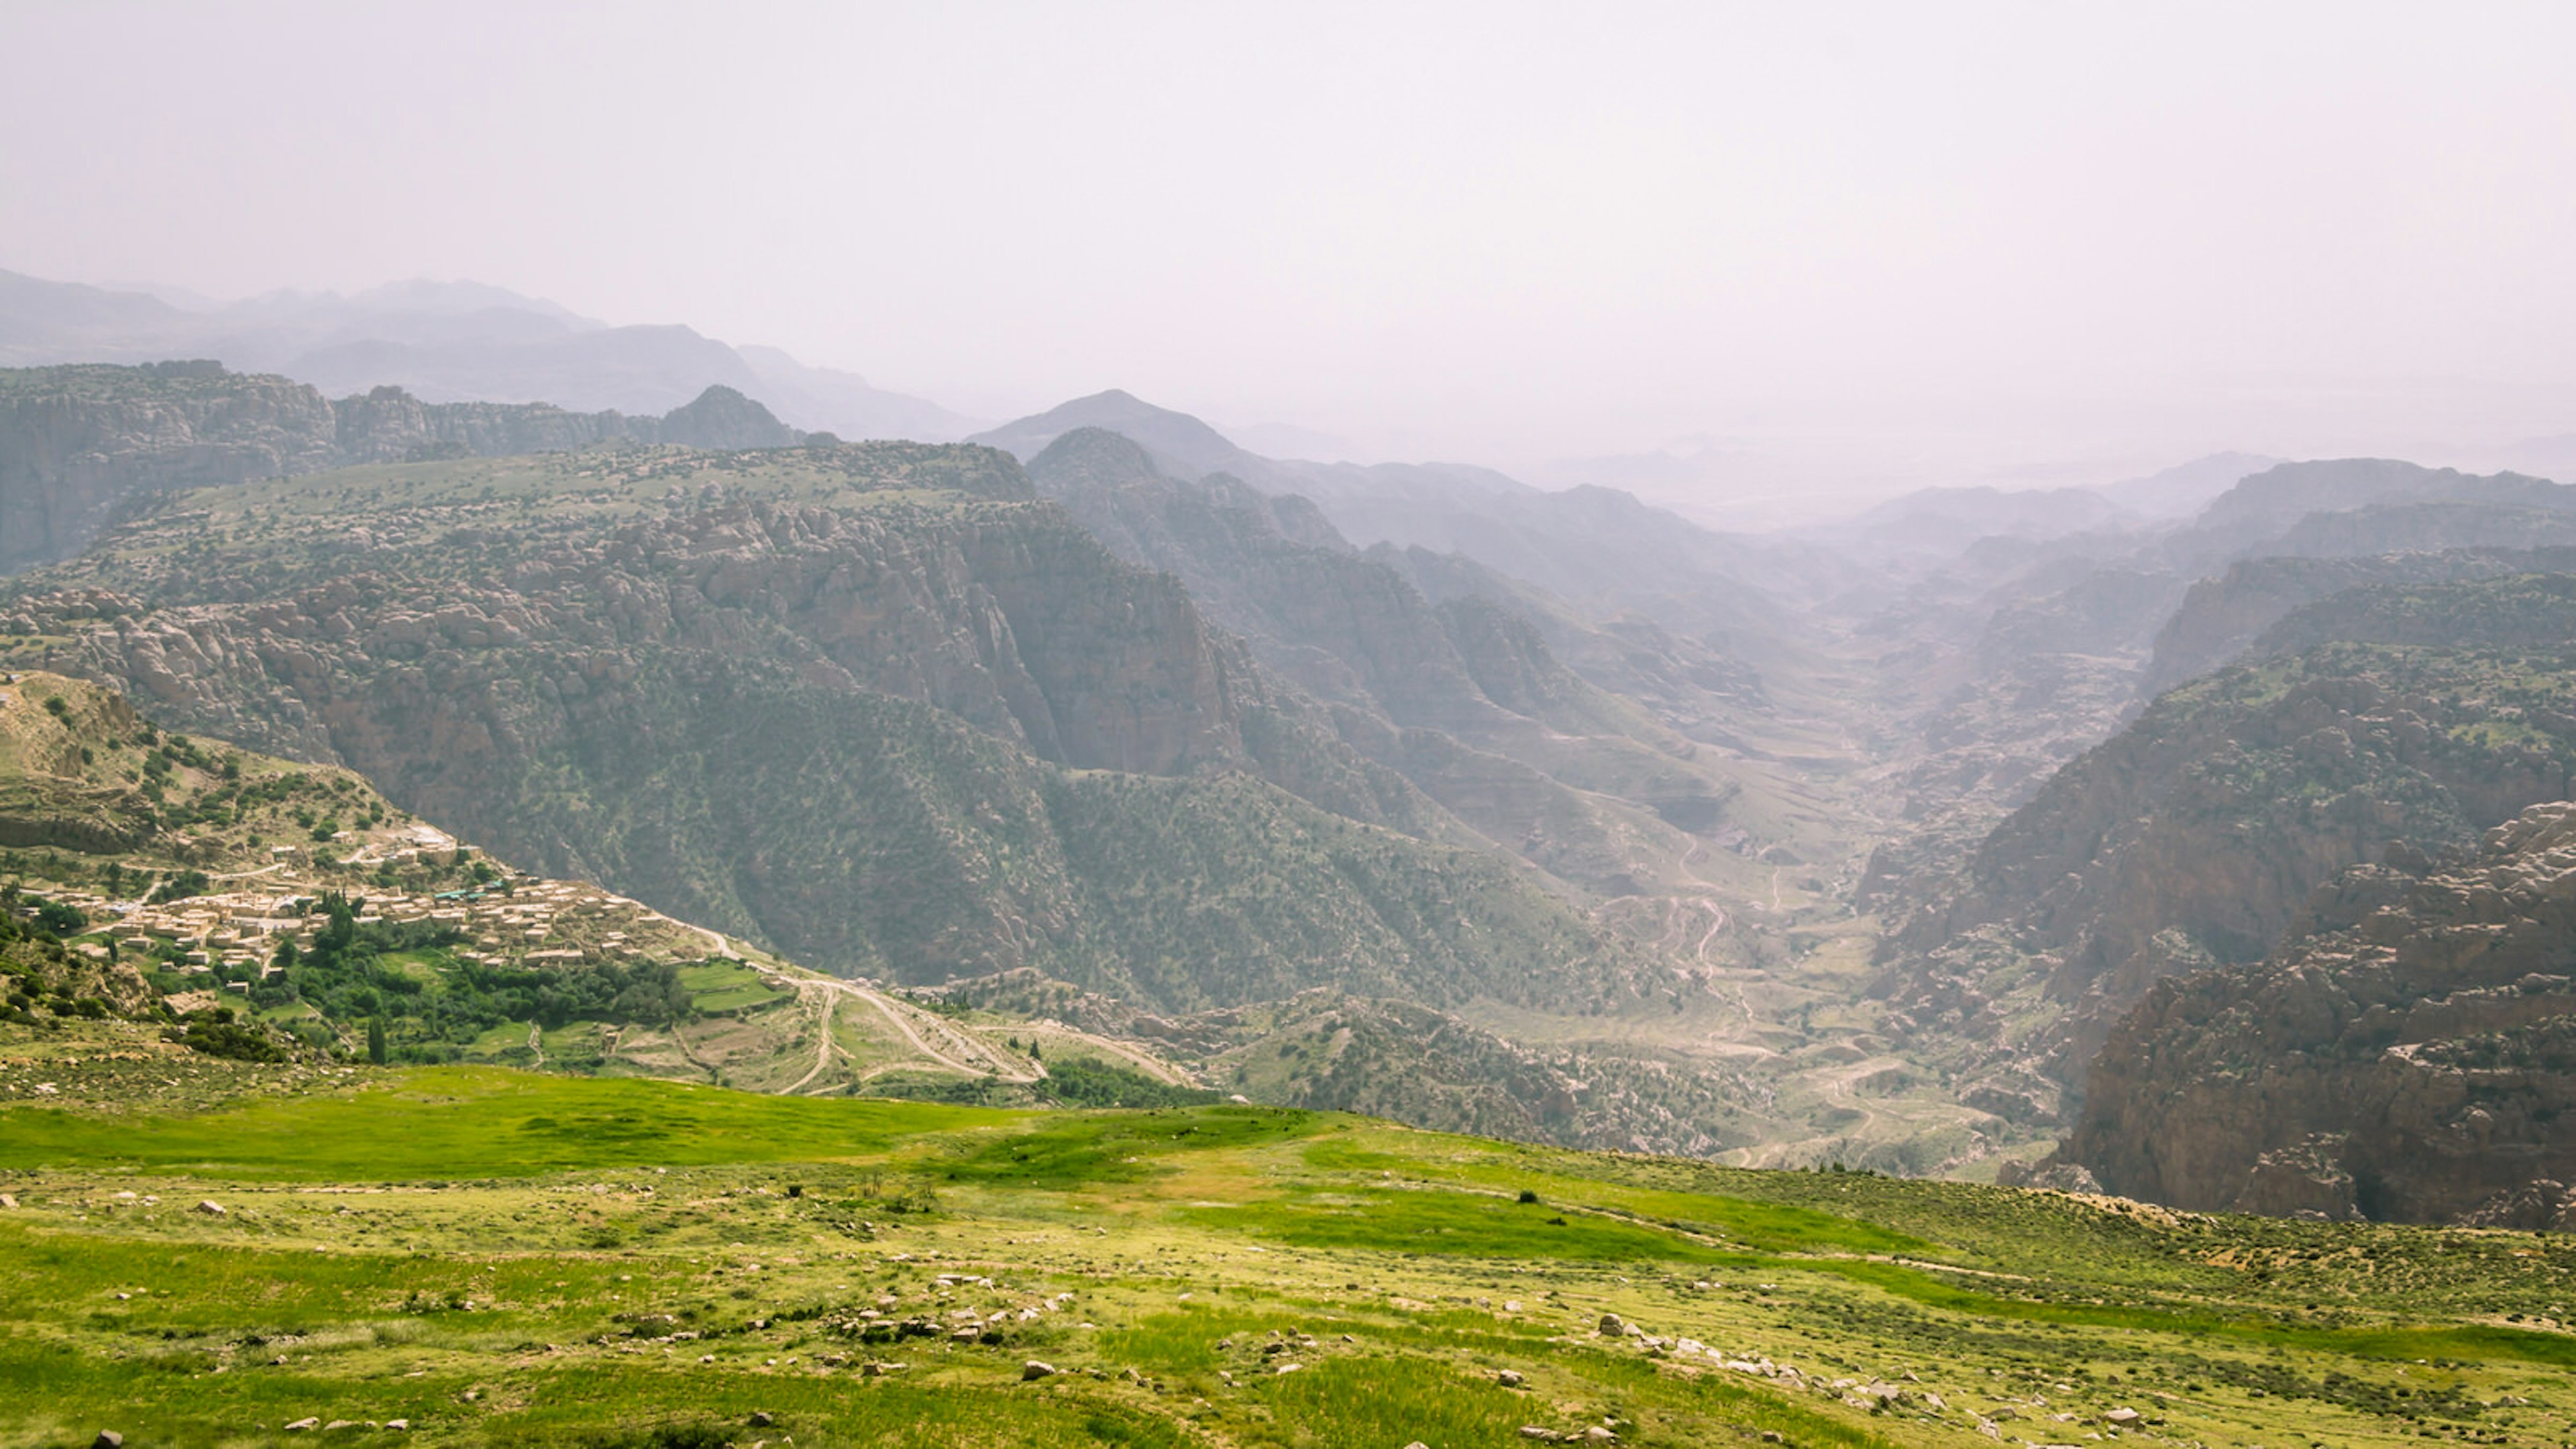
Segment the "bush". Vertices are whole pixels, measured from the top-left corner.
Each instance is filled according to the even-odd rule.
[[[229,1011],[220,1011],[211,1018],[201,1018],[190,1023],[182,1042],[190,1049],[210,1056],[256,1063],[283,1063],[287,1055],[260,1029],[231,1021]]]

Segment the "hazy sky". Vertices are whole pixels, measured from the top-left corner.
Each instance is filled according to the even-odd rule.
[[[156,279],[219,296],[465,276],[544,296],[613,322],[682,321],[998,418],[1113,385],[1226,422],[1290,421],[1398,452],[1505,461],[1649,449],[1690,434],[1799,467],[2002,469],[2170,461],[2217,446],[2315,454],[2576,432],[2576,5],[1386,5],[128,5],[10,0],[0,30],[0,266],[72,280]]]

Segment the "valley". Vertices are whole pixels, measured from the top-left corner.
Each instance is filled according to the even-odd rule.
[[[1007,1107],[1086,1096],[1249,1101],[1569,1147],[1962,1179],[2104,1184],[2075,1140],[2096,1055],[2166,977],[2259,968],[2343,872],[2459,852],[2522,809],[2566,796],[2560,549],[2500,546],[2521,520],[2570,510],[2557,484],[2378,463],[2270,465],[2181,516],[2131,513],[2097,495],[1932,491],[1808,534],[1722,535],[1600,489],[1551,495],[1477,470],[1313,465],[1250,455],[1198,421],[1113,392],[953,445],[748,433],[683,447],[635,427],[487,457],[465,447],[349,466],[321,453],[267,478],[158,483],[89,542],[0,584],[0,667],[102,685],[199,746],[336,771],[390,830],[316,870],[274,841],[220,862],[268,875],[171,918],[97,887],[134,841],[98,824],[21,880],[107,941],[130,909],[191,994],[129,992],[122,1015],[181,1014],[246,966],[253,927],[339,891],[380,933],[443,932],[436,971],[677,971],[662,1018],[500,1019],[431,1053],[396,1023],[390,1053],[822,1094],[858,1092]],[[126,411],[262,380],[93,367],[79,384]],[[2449,520],[2431,550],[2387,551],[2426,509]],[[445,853],[495,880],[433,879],[417,863]],[[302,1042],[312,1052],[355,1050],[351,1017]]]
[[[559,1440],[586,1394],[673,1405],[653,1444],[692,1444],[716,1402],[771,1418],[1014,1414],[1010,1442],[1081,1431],[1256,1445],[1341,1412],[1194,1340],[1280,1331],[1315,1379],[1464,1359],[1400,1405],[1457,1440],[1776,1436],[1800,1444],[2134,1436],[2229,1445],[2296,1417],[2316,1442],[2415,1434],[2514,1442],[2556,1400],[2558,1297],[2521,1231],[2564,1225],[2555,878],[2576,728],[2564,549],[2495,546],[2502,518],[2562,507],[2555,486],[2367,463],[2349,524],[2316,464],[2256,473],[2182,524],[1996,495],[1932,496],[1819,536],[1717,536],[1670,516],[1448,472],[1356,475],[1214,449],[1192,421],[1126,397],[1070,404],[1015,447],[748,436],[705,447],[624,435],[139,486],[87,542],[0,581],[1,1144],[24,1246],[261,1230],[223,1253],[404,1253],[479,1278],[468,1222],[513,1222],[513,1264],[585,1277],[581,1295],[511,1293],[507,1334],[425,1288],[369,1308],[317,1279],[293,1324],[199,1309],[172,1364],[269,1382],[241,1343],[331,1343],[220,1413],[164,1403],[173,1442],[310,1419]],[[397,1102],[444,1155],[359,1174],[319,1126],[261,1159],[155,1147],[244,1114],[342,1114]],[[507,1100],[581,1091],[709,1094],[738,1127],[653,1129],[513,1127]],[[644,1334],[613,1281],[751,1279]],[[2471,547],[2382,553],[2390,508],[2440,508]],[[2415,1250],[2494,1256],[2493,1280],[2353,1275]],[[1089,1135],[1135,1132],[1164,1113],[1200,1146],[1106,1158]],[[317,1190],[388,1198],[348,1241],[298,1203]],[[928,1307],[1008,1284],[974,1334],[908,1303],[929,1263]],[[230,378],[140,371],[107,387],[122,402]],[[557,1153],[474,1169],[466,1139],[494,1133]],[[1583,539],[1536,580],[1511,574],[1543,535]],[[210,1190],[246,1206],[217,1226],[166,1208]],[[536,1228],[570,1185],[589,1203],[571,1239]],[[1553,1212],[1506,1223],[1520,1176]],[[461,1138],[427,1127],[451,1079]]]
[[[2576,8],[2476,7],[1397,6],[268,4],[0,6],[0,578],[0,1449],[2576,1449],[2576,374],[2567,345]]]

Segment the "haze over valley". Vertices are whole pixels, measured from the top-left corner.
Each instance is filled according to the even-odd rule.
[[[20,1288],[0,1349],[6,1443],[514,1442],[573,1445],[1716,1443],[2555,1443],[2576,1433],[2562,1240],[2576,1209],[2576,413],[2558,232],[2576,117],[2542,61],[2567,27],[2548,11],[2135,24],[2096,14],[1605,15],[1237,16],[1113,8],[1094,15],[777,13],[756,84],[740,34],[588,33],[551,11],[489,55],[436,34],[402,55],[403,99],[324,128],[380,21],[323,11],[175,15],[87,91],[46,75],[0,105],[96,128],[0,159],[14,220],[0,294],[0,1242]],[[68,9],[0,21],[26,54],[97,55],[102,21]],[[252,101],[294,20],[313,86]],[[187,48],[238,63],[220,98]]]

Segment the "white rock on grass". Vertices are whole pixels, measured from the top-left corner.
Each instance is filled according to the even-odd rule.
[[[1055,1375],[1059,1371],[1053,1366],[1040,1361],[1030,1360],[1024,1364],[1022,1375],[1023,1381],[1032,1381]]]

